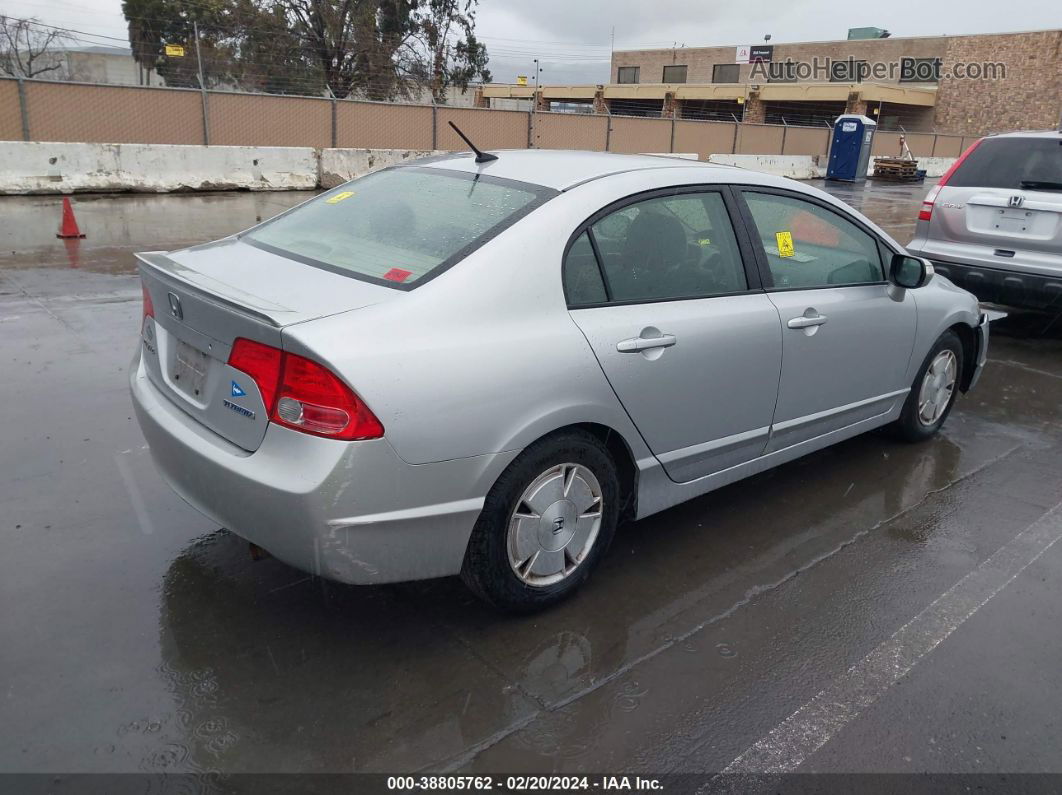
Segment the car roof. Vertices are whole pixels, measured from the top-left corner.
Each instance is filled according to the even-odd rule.
[[[426,165],[470,173],[479,173],[543,186],[562,191],[601,177],[627,172],[654,169],[701,167],[708,170],[733,171],[734,167],[707,163],[680,157],[664,155],[641,155],[565,150],[495,150],[498,159],[476,164],[473,153],[457,153],[414,161],[408,165]]]
[[[1062,130],[1044,130],[1040,131],[1019,131],[992,135],[986,137],[993,138],[1052,138],[1062,140]]]

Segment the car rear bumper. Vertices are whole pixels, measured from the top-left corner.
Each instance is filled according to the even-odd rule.
[[[975,365],[969,378],[962,386],[962,392],[967,392],[975,387],[980,378],[987,360],[989,337],[989,325],[991,317],[982,311],[976,330],[977,354]]]
[[[137,418],[159,471],[178,495],[214,521],[291,565],[326,578],[353,584],[370,584],[445,576],[459,573],[467,543],[489,487],[515,454],[494,454],[414,466],[401,460],[386,439],[346,442],[318,438],[271,424],[260,447],[253,454],[238,448],[195,421],[164,396],[148,379],[137,355],[131,368],[130,387]]]
[[[913,255],[927,258],[931,261],[936,272],[944,276],[956,285],[974,294],[981,301],[1035,309],[1062,309],[1062,275],[1048,275],[990,267],[984,265],[946,260],[920,250],[912,243],[907,250]]]

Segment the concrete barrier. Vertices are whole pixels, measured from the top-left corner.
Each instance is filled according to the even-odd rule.
[[[306,147],[250,147],[20,142],[0,142],[0,194],[64,194],[84,192],[153,192],[255,190],[261,191],[330,188],[375,170],[441,152],[393,149],[317,149]],[[797,179],[824,178],[826,169],[824,156],[739,155],[721,154],[709,156],[710,162],[731,165]],[[930,177],[940,176],[954,162],[954,158],[919,158],[919,163]],[[697,155],[674,154],[667,157],[693,158]]]
[[[709,162],[738,167],[784,177],[803,180],[819,178],[819,169],[814,156],[753,155],[733,154],[713,154],[709,156]]]
[[[428,150],[424,151],[392,149],[321,149],[320,154],[318,187],[329,189],[345,182],[376,170],[418,158],[441,154],[446,152]]]
[[[307,147],[220,147],[134,144],[101,144],[22,142],[0,142],[0,193],[29,194],[130,191],[135,192],[158,192],[220,190],[282,190],[315,188],[318,180],[318,155],[315,149]]]
[[[709,162],[740,167],[747,169],[800,180],[822,179],[826,177],[827,167],[826,157],[809,155],[799,156],[712,154],[709,158]],[[926,177],[940,177],[955,162],[956,158],[932,157],[918,158],[919,168],[927,171]],[[868,167],[868,175],[873,174],[873,158]]]

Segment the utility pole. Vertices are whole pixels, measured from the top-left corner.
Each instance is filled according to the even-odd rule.
[[[203,125],[203,135],[204,145],[209,145],[209,133],[208,100],[203,71],[200,47],[199,35],[197,22],[193,22],[193,27],[197,60],[198,78],[201,90]]]

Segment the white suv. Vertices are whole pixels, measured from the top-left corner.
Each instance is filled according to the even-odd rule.
[[[981,138],[970,146],[929,192],[920,210],[914,239],[907,246],[911,254],[931,260],[937,271],[983,300],[1033,309],[1062,309],[1062,131],[1012,133]]]

